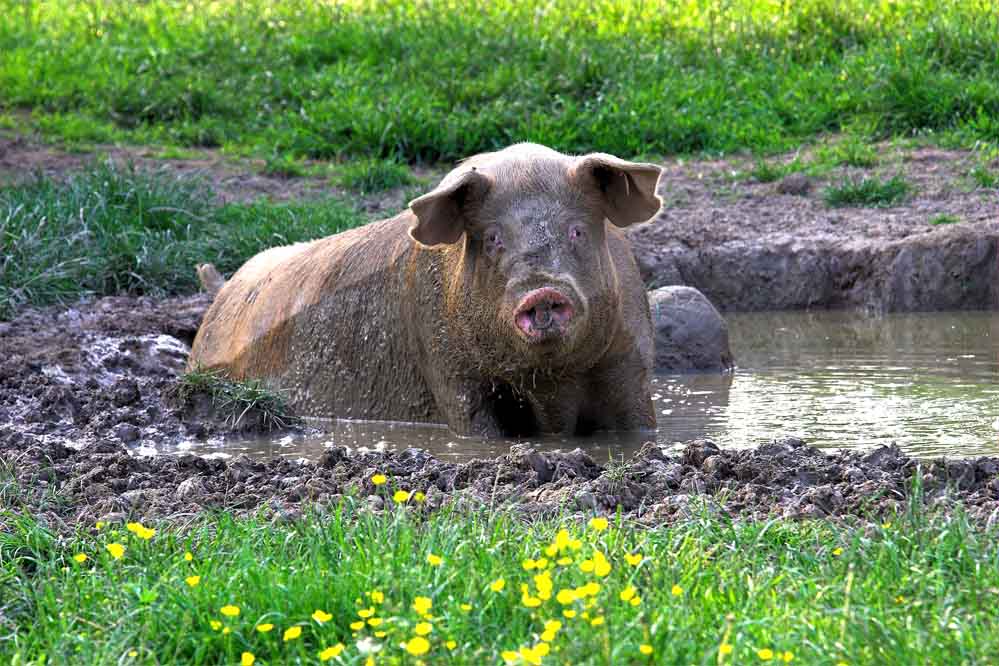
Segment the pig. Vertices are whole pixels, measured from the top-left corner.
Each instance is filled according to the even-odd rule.
[[[646,293],[624,228],[654,218],[662,204],[656,190],[661,168],[600,153],[572,157],[536,144],[516,144],[500,151],[476,155],[461,162],[434,189],[410,202],[407,209],[394,217],[314,241],[269,249],[252,258],[221,288],[205,316],[192,347],[188,368],[219,369],[235,380],[256,378],[285,395],[291,409],[301,416],[447,424],[456,435],[523,436],[541,433],[585,434],[598,430],[642,430],[656,427],[649,386],[654,362],[654,335]]]

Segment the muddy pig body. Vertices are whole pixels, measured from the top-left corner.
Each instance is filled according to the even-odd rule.
[[[398,216],[308,243],[270,249],[251,259],[224,285],[206,315],[193,346],[189,366],[221,369],[235,379],[260,378],[287,397],[294,412],[306,416],[443,423],[459,434],[518,435],[546,432],[577,434],[599,429],[635,430],[655,427],[649,384],[653,365],[653,332],[645,291],[629,244],[620,228],[651,218],[661,207],[655,190],[660,168],[600,154],[572,157],[533,144],[522,144],[468,159]]]

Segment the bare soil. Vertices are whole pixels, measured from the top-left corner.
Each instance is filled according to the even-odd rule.
[[[894,447],[864,453],[823,453],[796,439],[783,439],[751,450],[723,451],[708,441],[691,441],[679,455],[669,455],[651,444],[622,464],[600,465],[582,451],[542,452],[514,444],[507,455],[464,463],[444,462],[416,449],[388,453],[329,448],[319,461],[209,459],[187,454],[137,456],[141,447],[167,448],[186,438],[208,436],[221,425],[209,412],[185,413],[170,397],[208,299],[201,295],[179,299],[106,298],[63,309],[30,310],[0,328],[0,501],[9,508],[38,515],[60,532],[96,521],[182,519],[204,511],[226,510],[241,514],[263,510],[280,519],[295,519],[307,505],[321,510],[349,497],[378,512],[392,503],[386,494],[396,487],[423,490],[427,499],[418,510],[431,511],[450,504],[463,508],[504,507],[534,518],[564,512],[613,514],[617,511],[646,526],[667,523],[707,511],[756,519],[891,515],[913,501],[948,508],[963,504],[977,522],[999,521],[999,458],[922,461],[907,457]],[[375,472],[388,474],[391,488],[372,486],[370,479]]]

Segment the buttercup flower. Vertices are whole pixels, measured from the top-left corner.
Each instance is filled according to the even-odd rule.
[[[326,648],[318,653],[318,656],[321,661],[327,661],[340,655],[344,649],[344,645],[338,642],[336,645]]]
[[[235,617],[240,614],[240,610],[238,606],[232,605],[226,605],[221,608],[220,611],[221,614],[228,617]]]
[[[186,576],[185,581],[188,586],[193,587],[197,586],[200,582],[201,577],[196,575],[191,576],[187,577]]]
[[[644,655],[650,655],[653,653],[653,649],[651,645],[645,644],[639,645],[639,651]]]
[[[317,622],[321,624],[327,622],[332,619],[332,615],[323,611],[317,608],[312,615],[312,618]]]
[[[678,585],[674,584],[671,589],[671,594],[674,596],[681,596],[683,593],[683,588]]]
[[[410,497],[410,493],[404,490],[399,489],[393,495],[393,500],[397,503],[404,503],[408,501]]]
[[[373,603],[379,604],[384,602],[384,594],[380,591],[375,590],[370,593],[370,597]]]
[[[768,648],[757,650],[757,654],[760,659],[766,661],[773,659],[774,655],[773,651]]]
[[[80,553],[73,556],[74,561],[75,561],[82,564],[84,562],[88,559],[86,554]]]
[[[642,562],[644,558],[641,553],[636,553],[634,554],[626,554],[625,559],[628,564],[632,566],[638,566]]]
[[[105,546],[106,549],[111,555],[114,559],[120,559],[123,555],[126,549],[122,544],[116,543],[110,543]]]
[[[504,578],[500,578],[490,583],[490,589],[494,592],[498,593],[502,591],[505,587],[506,582]]]
[[[253,666],[255,661],[255,657],[252,653],[243,651],[241,655],[241,658],[240,662],[241,666]]]
[[[420,615],[424,615],[428,613],[432,607],[432,600],[427,597],[419,596],[414,599],[412,606],[415,611]]]
[[[267,633],[274,629],[274,625],[270,623],[262,623],[256,626],[256,630],[260,633]]]
[[[606,530],[609,524],[607,518],[598,517],[590,519],[589,524],[590,528],[598,532]]]
[[[432,566],[440,566],[443,562],[443,558],[437,555],[431,553],[427,555],[427,562]]]
[[[384,475],[379,473],[372,476],[371,481],[373,485],[378,486],[385,484],[387,481],[387,477]]]
[[[414,628],[414,633],[420,636],[424,636],[429,634],[433,629],[432,625],[426,622],[422,622],[416,624]]]
[[[733,651],[733,647],[731,644],[723,642],[719,647],[719,653],[724,656],[731,654]]]
[[[283,635],[283,641],[286,642],[299,638],[302,632],[301,626],[293,626],[286,629]]]
[[[184,560],[187,562],[191,562],[193,559],[193,555],[190,551],[184,553]]]
[[[408,653],[415,656],[423,655],[429,651],[430,645],[426,639],[420,636],[415,636],[405,643],[405,648]]]

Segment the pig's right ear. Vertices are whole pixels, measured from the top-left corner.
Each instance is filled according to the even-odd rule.
[[[434,190],[410,202],[409,206],[417,218],[416,222],[409,230],[410,236],[419,243],[426,246],[455,243],[460,239],[471,219],[469,219],[483,199],[491,184],[491,180],[485,175],[473,169],[462,173],[454,178],[447,178]]]

